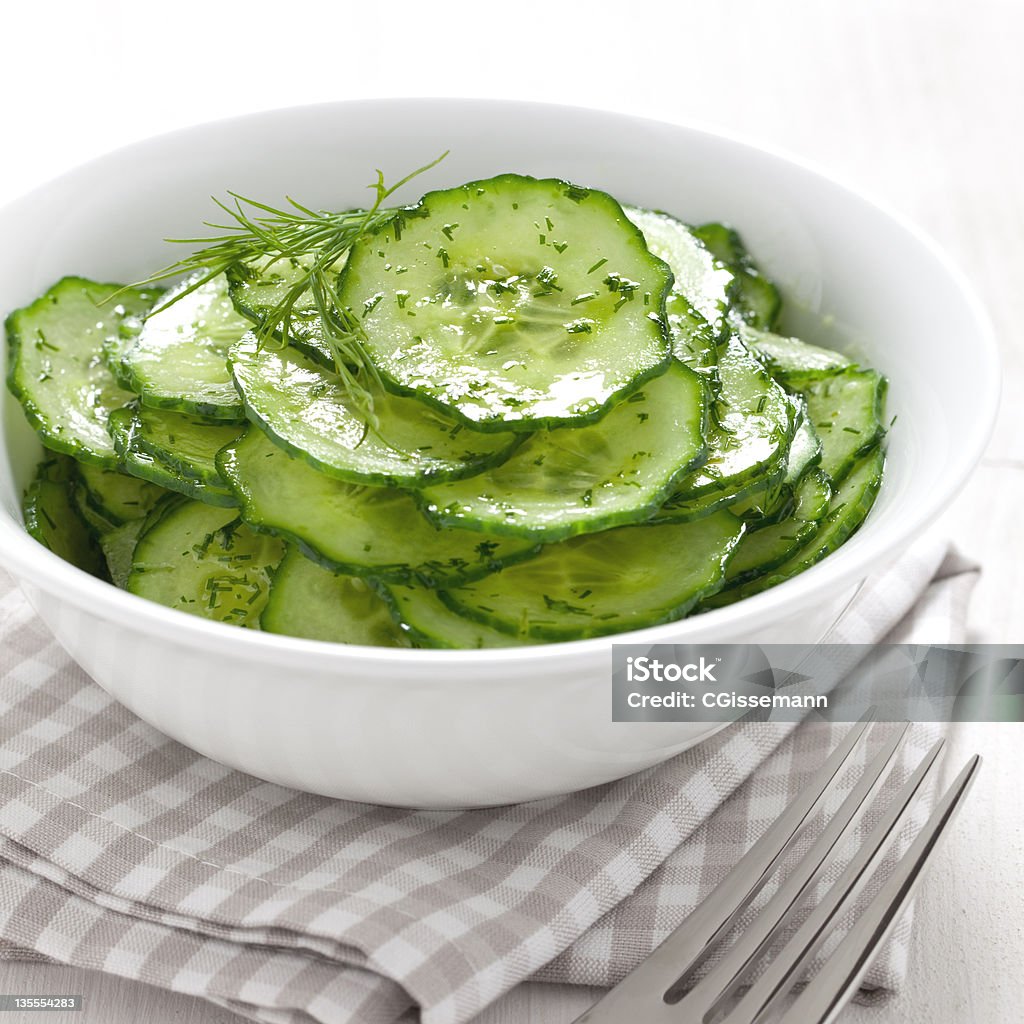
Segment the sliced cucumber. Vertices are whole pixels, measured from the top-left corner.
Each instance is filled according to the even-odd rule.
[[[257,628],[269,591],[271,570],[281,561],[286,547],[280,539],[255,532],[239,519],[237,510],[220,508],[178,497],[155,508],[136,546],[126,588],[137,595],[187,613],[248,628]]]
[[[870,510],[880,489],[885,454],[878,448],[862,457],[854,466],[834,493],[827,512],[810,538],[782,562],[770,570],[707,599],[702,606],[708,608],[719,607],[763,591],[784,582],[809,568],[836,550],[862,525]]]
[[[126,590],[136,546],[145,524],[145,519],[135,519],[107,531],[100,535],[99,544],[105,559],[110,579],[113,585]]]
[[[806,382],[838,372],[855,364],[840,353],[804,342],[797,338],[787,337],[745,325],[739,329],[744,342],[762,361],[770,373],[796,388]]]
[[[800,398],[793,399],[798,405],[798,423],[794,437],[789,449],[785,474],[778,484],[730,506],[730,511],[744,519],[752,531],[772,524],[787,516],[794,506],[796,490],[811,469],[820,463],[822,452],[821,441],[809,419],[805,405]]]
[[[107,430],[109,412],[124,405],[132,396],[119,385],[101,357],[104,338],[117,332],[119,322],[128,315],[145,312],[160,294],[157,290],[127,288],[114,284],[102,284],[78,277],[65,277],[30,305],[12,313],[5,322],[8,341],[8,387],[20,402],[29,421],[47,447],[73,456],[80,461],[113,468],[119,463]],[[104,301],[118,291],[117,302]]]
[[[522,434],[475,432],[417,399],[375,391],[373,407],[376,423],[370,426],[352,404],[337,376],[294,349],[276,350],[261,346],[250,332],[230,352],[229,363],[248,415],[275,442],[328,475],[350,482],[410,487],[471,476],[505,460],[522,439]]]
[[[120,471],[100,468],[90,464],[82,464],[79,468],[79,475],[85,490],[85,501],[94,512],[114,527],[146,516],[166,492],[160,487]]]
[[[673,290],[666,301],[666,312],[673,355],[678,360],[711,381],[716,380],[717,347],[714,329],[680,292]]]
[[[807,383],[801,390],[807,404],[810,419],[821,439],[822,447],[821,467],[833,482],[840,481],[860,456],[878,444],[884,433],[882,417],[887,384],[886,379],[873,370],[848,369],[836,375]]]
[[[229,296],[227,278],[221,274],[197,286],[198,276],[190,278],[166,295],[157,310],[149,316],[131,346],[114,357],[131,387],[139,395],[143,405],[174,410],[224,420],[243,421],[244,412],[226,363],[227,350],[249,329],[249,323],[234,307]]]
[[[307,268],[303,261],[294,258],[278,260],[266,267],[257,271],[245,266],[237,265],[227,271],[230,296],[238,312],[258,326],[262,324],[273,309],[285,299],[290,288],[301,281],[307,274]],[[324,337],[321,318],[310,292],[306,291],[293,306],[288,343],[327,369],[334,369],[334,353]],[[332,269],[338,274],[347,258],[347,253]]]
[[[632,526],[574,538],[548,547],[534,559],[459,588],[442,591],[440,596],[453,610],[515,637],[545,640],[573,640],[650,626],[684,617],[700,598],[721,587],[726,565],[744,531],[743,523],[725,511],[692,523]]]
[[[228,507],[237,506],[237,501],[216,467],[214,459],[218,450],[238,437],[246,427],[167,410],[130,405],[111,414],[109,426],[115,447],[127,472],[165,488],[208,503]]]
[[[261,617],[261,626],[264,631],[318,640],[389,647],[410,647],[409,636],[393,620],[388,604],[363,578],[333,573],[303,556],[298,549],[291,547],[274,573],[267,602]]]
[[[242,505],[244,519],[256,528],[273,532],[297,544],[308,555],[336,572],[429,585],[451,584],[479,577],[536,553],[539,545],[529,540],[493,537],[470,531],[435,528],[421,515],[410,495],[397,489],[350,484],[327,476],[276,446],[254,426],[241,439],[220,452],[217,463]]]
[[[729,288],[729,307],[744,322],[763,329],[771,329],[777,321],[781,310],[781,296],[775,285],[761,274],[751,258],[737,232],[728,226],[717,223],[709,223],[691,228],[693,233],[730,272],[733,279]]]
[[[439,648],[472,649],[518,646],[532,642],[515,637],[457,613],[448,607],[433,588],[395,583],[388,584],[376,583],[382,597],[391,607],[394,618],[420,647]]]
[[[683,222],[665,213],[626,206],[625,211],[630,220],[640,228],[651,252],[668,264],[674,276],[673,294],[683,297],[712,328],[716,337],[721,333],[734,277]]]
[[[425,488],[421,493],[425,513],[437,523],[513,536],[533,537],[547,542],[649,518],[672,490],[676,480],[704,458],[705,384],[694,372],[675,360],[667,372],[646,384],[597,423],[578,428],[535,432],[504,464],[469,479]]]
[[[678,482],[674,493],[655,516],[656,521],[684,521],[698,518],[752,493],[758,493],[779,482],[785,474],[789,449],[796,428],[797,410],[793,402],[738,339],[730,337],[719,348],[717,395],[713,395],[707,441],[708,453],[705,464]]]
[[[819,522],[828,511],[832,491],[827,477],[819,470],[811,470],[797,487],[792,512],[779,522],[747,533],[739,544],[726,572],[726,586],[739,584],[781,565],[817,532]]]
[[[341,275],[340,303],[363,319],[368,354],[390,386],[434,403],[483,430],[529,429],[597,420],[616,401],[667,366],[669,351],[663,306],[673,279],[668,267],[648,251],[642,236],[610,195],[559,181],[508,174],[425,195],[419,204],[357,242]]]
[[[64,560],[92,575],[104,579],[108,578],[105,562],[98,546],[96,533],[81,515],[73,499],[75,466],[72,460],[62,455],[55,455],[40,463],[33,481],[26,493],[23,504],[23,512],[26,530],[36,540]]]

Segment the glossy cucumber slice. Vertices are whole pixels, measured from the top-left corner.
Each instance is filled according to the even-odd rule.
[[[119,463],[107,430],[109,412],[124,405],[132,396],[119,385],[100,356],[105,336],[116,334],[119,322],[128,315],[145,312],[160,294],[158,290],[127,288],[114,284],[104,284],[77,277],[65,277],[32,304],[10,314],[5,324],[8,342],[8,387],[21,403],[27,418],[48,448],[74,456],[77,460],[113,468]],[[116,302],[104,301],[119,291]]]
[[[535,432],[504,464],[469,479],[425,488],[421,494],[427,516],[438,523],[549,542],[649,518],[671,491],[677,479],[704,458],[705,383],[691,370],[675,360],[667,372],[645,384],[596,423],[578,428]]]
[[[505,460],[523,437],[512,432],[488,433],[473,430],[417,399],[374,390],[373,408],[376,423],[369,425],[352,403],[338,377],[293,348],[279,349],[261,347],[250,332],[230,352],[229,363],[248,415],[275,442],[328,475],[350,482],[409,487],[474,475]]]
[[[216,467],[214,459],[220,448],[236,439],[245,428],[241,425],[198,417],[163,409],[153,409],[132,404],[111,414],[109,426],[115,447],[127,472],[165,488],[208,503],[228,507],[237,506],[237,501]]]
[[[84,498],[90,508],[113,527],[147,516],[165,492],[161,487],[118,470],[110,470],[83,463],[78,470],[80,479],[85,489]]]
[[[241,439],[220,452],[217,463],[241,503],[245,520],[258,529],[274,532],[297,544],[306,554],[335,571],[396,581],[417,581],[429,586],[477,578],[537,552],[537,542],[519,539],[497,538],[470,531],[435,528],[421,515],[410,495],[397,489],[350,484],[327,476],[278,447],[253,426]]]
[[[779,522],[747,533],[740,542],[726,572],[726,585],[740,584],[783,563],[816,533],[820,521],[828,511],[832,490],[825,473],[815,469],[810,471],[796,488],[794,505],[790,514]]]
[[[703,607],[710,608],[719,607],[763,591],[784,582],[809,568],[839,548],[862,525],[876,498],[881,485],[885,453],[879,448],[861,457],[834,492],[827,512],[810,538],[782,562],[770,570],[705,600]]]
[[[572,640],[636,629],[682,618],[703,597],[722,586],[726,564],[743,533],[744,525],[726,511],[690,523],[630,526],[574,538],[545,548],[536,558],[459,588],[442,591],[441,598],[455,611],[513,636],[543,640]]]
[[[97,543],[97,535],[82,516],[73,499],[73,489],[75,478],[75,463],[64,455],[54,455],[39,464],[33,481],[26,492],[23,504],[23,512],[26,530],[36,540],[64,560],[92,575],[104,579],[108,578],[105,561]]]
[[[887,383],[884,377],[872,370],[847,369],[836,375],[807,383],[800,391],[806,401],[810,420],[821,439],[822,446],[821,467],[833,482],[840,482],[859,457],[878,444],[884,433],[882,420]]]
[[[838,352],[802,341],[796,338],[788,337],[744,325],[739,332],[745,344],[757,355],[772,375],[795,387],[818,378],[831,375],[854,365],[848,358]]]
[[[508,174],[425,195],[419,204],[357,242],[341,275],[340,303],[363,320],[368,354],[390,386],[432,402],[484,430],[523,430],[597,420],[619,399],[667,366],[669,353],[663,305],[673,279],[668,267],[648,251],[642,236],[610,195],[559,181]]]
[[[798,408],[798,425],[789,449],[785,474],[779,483],[759,493],[731,505],[730,511],[744,519],[752,531],[783,519],[793,508],[797,488],[811,469],[820,463],[822,452],[821,442],[807,414],[806,407],[801,399],[795,398]]]
[[[141,330],[130,346],[114,357],[108,348],[107,357],[120,365],[123,376],[147,407],[169,409],[224,420],[243,421],[244,412],[226,363],[227,350],[249,329],[249,323],[234,307],[229,296],[227,278],[221,274],[197,286],[198,277],[189,278],[165,296],[155,311],[146,318]]]
[[[279,260],[259,270],[239,265],[228,270],[229,294],[238,312],[256,325],[261,325],[273,309],[284,300],[290,288],[305,278],[307,271],[305,263],[301,260],[292,258]],[[308,290],[293,306],[288,343],[319,364],[329,369],[334,369],[334,353],[324,338],[321,317]],[[347,258],[347,254],[332,268],[335,274],[339,273]]]
[[[272,578],[269,597],[261,617],[261,626],[264,631],[317,640],[388,647],[411,647],[409,636],[394,622],[388,604],[367,581],[358,577],[333,573],[307,558],[296,548],[291,546]]]
[[[189,614],[249,628],[259,628],[259,619],[268,598],[271,570],[281,561],[286,547],[278,538],[257,533],[242,522],[236,509],[221,508],[176,497],[154,510],[135,548],[127,588],[130,592]]]
[[[717,346],[714,330],[699,312],[680,292],[673,290],[666,301],[666,314],[669,327],[671,344],[674,357],[710,381],[716,381]]]
[[[734,229],[719,223],[708,223],[690,228],[693,233],[731,274],[728,305],[741,321],[763,329],[770,329],[776,324],[781,310],[781,296],[776,286],[761,274],[748,253],[739,235]]]
[[[396,583],[385,584],[378,582],[376,587],[384,600],[388,602],[394,618],[419,647],[457,649],[474,649],[518,646],[532,642],[515,637],[457,613],[442,601],[436,589],[426,587]]]
[[[729,337],[720,345],[717,369],[717,393],[712,396],[707,439],[708,456],[702,466],[679,481],[673,494],[654,517],[658,521],[682,521],[697,518],[749,494],[761,491],[782,479],[786,470],[789,448],[796,429],[797,407],[737,338]]]
[[[683,222],[665,213],[626,206],[625,211],[630,220],[640,228],[651,252],[668,264],[674,275],[673,295],[682,297],[711,327],[716,337],[721,333],[729,303],[730,288],[733,284],[733,276]]]

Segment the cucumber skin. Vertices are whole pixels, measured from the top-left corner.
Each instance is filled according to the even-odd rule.
[[[529,434],[523,433],[517,434],[506,447],[495,451],[492,455],[468,465],[464,471],[428,473],[415,478],[407,477],[396,477],[390,474],[348,471],[322,461],[288,440],[275,430],[270,422],[244,399],[245,391],[236,378],[236,386],[243,398],[247,422],[260,431],[281,449],[300,459],[318,471],[335,479],[355,484],[394,487],[415,493],[419,488],[439,483],[459,480],[478,475],[507,461],[528,438]],[[311,356],[304,348],[294,346],[304,355],[318,365],[322,366],[319,360]],[[234,360],[229,353],[228,364],[234,378]],[[332,373],[332,368],[322,367]]]
[[[453,586],[474,581],[515,563],[529,559],[541,550],[541,544],[524,546],[522,550],[498,559],[481,560],[479,564],[457,572],[443,567],[438,570],[432,570],[429,563],[415,568],[407,564],[369,565],[346,562],[327,556],[291,529],[278,523],[268,524],[253,515],[244,487],[235,482],[235,476],[227,468],[227,460],[233,453],[233,445],[228,445],[217,454],[216,462],[219,470],[227,481],[240,507],[242,520],[253,530],[281,538],[296,547],[310,560],[335,573],[377,579],[386,582],[413,584],[431,587],[443,585]]]
[[[824,544],[814,547],[816,536],[825,532],[830,523],[846,506],[831,510],[815,525],[819,528],[807,539],[805,546],[768,572],[723,590],[701,602],[701,611],[725,606],[775,587],[807,570],[840,548],[863,524],[874,504],[882,484],[885,456],[884,450],[880,446],[861,457],[864,462],[872,458],[876,463],[876,468],[864,489],[857,497],[856,505],[839,530]]]
[[[101,468],[114,469],[119,468],[117,458],[106,458],[85,449],[78,445],[53,436],[47,420],[23,385],[18,379],[18,363],[23,342],[17,323],[20,314],[30,312],[38,305],[44,302],[48,295],[65,285],[79,285],[110,290],[111,294],[124,288],[121,284],[98,282],[76,275],[66,275],[52,285],[29,305],[13,311],[5,318],[4,324],[7,343],[6,384],[10,393],[18,400],[26,418],[44,446],[52,451],[67,455],[78,461],[88,462]],[[148,297],[151,291],[153,302],[162,294],[162,289],[154,288],[139,292]],[[117,384],[124,389],[123,382],[112,373]]]
[[[69,456],[59,454],[39,463],[32,482],[26,491],[22,504],[25,529],[33,539],[65,561],[90,575],[106,581],[111,579],[99,544],[99,530],[84,517],[76,506],[73,490],[78,483],[76,466]],[[57,519],[51,516],[46,507],[49,501],[55,501],[63,507]],[[48,538],[51,529],[56,535],[57,546],[53,546]]]
[[[620,526],[654,521],[662,506],[674,493],[678,482],[702,466],[707,456],[707,446],[705,442],[687,462],[678,466],[657,491],[643,504],[630,509],[610,511],[599,517],[571,521],[559,527],[543,526],[537,527],[522,523],[517,524],[448,512],[434,504],[435,496],[421,491],[412,494],[423,515],[438,526],[476,531],[501,536],[535,539],[539,542],[547,544]],[[700,434],[706,437],[710,399],[705,388],[700,423]],[[703,379],[684,363],[678,365],[695,380],[699,387]],[[715,508],[709,508],[705,514],[710,514]],[[522,439],[525,444],[528,435]]]
[[[240,504],[232,493],[219,491],[202,480],[188,478],[182,475],[177,475],[155,457],[147,457],[135,452],[127,451],[124,456],[121,465],[125,472],[140,479],[162,487],[173,493],[213,506],[228,508],[237,508]]]
[[[120,466],[126,473],[174,492],[210,505],[225,507],[238,507],[238,501],[226,484],[219,486],[217,482],[188,474],[183,467],[170,465],[155,452],[134,442],[133,424],[126,422],[130,416],[134,420],[131,409],[116,410],[111,419],[111,434],[115,449],[121,461]]]
[[[462,414],[459,410],[411,387],[405,386],[377,367],[383,387],[396,394],[412,396],[432,406],[442,413],[457,419],[470,429],[488,432],[511,430],[533,432],[539,429],[553,429],[563,426],[580,426],[598,421],[614,406],[642,387],[644,383],[664,372],[672,360],[672,346],[665,308],[665,304],[674,284],[674,276],[666,264],[652,255],[666,270],[666,278],[660,295],[652,297],[664,345],[664,357],[659,363],[648,368],[611,396],[599,407],[590,412],[567,417],[543,417],[526,421],[506,421],[499,417],[493,420],[475,420]],[[404,223],[405,219],[431,216],[425,202],[435,194],[449,192],[454,189],[437,189],[425,194],[415,205],[399,210],[362,239],[373,237]],[[557,178],[539,178],[507,172],[487,179],[477,179],[456,187],[468,190],[497,181],[532,181],[575,189],[581,187]],[[604,196],[618,209],[623,223],[632,231],[638,244],[647,252],[646,242],[641,231],[629,218],[618,201],[610,194],[597,189],[583,188],[582,192]],[[339,275],[337,288],[339,296],[343,296],[354,262],[350,255]]]

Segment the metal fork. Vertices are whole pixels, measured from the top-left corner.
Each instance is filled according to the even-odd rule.
[[[941,798],[915,840],[823,967],[787,1009],[782,1006],[808,963],[867,882],[904,823],[912,803],[936,771],[943,740],[934,745],[889,804],[831,888],[752,982],[748,979],[827,868],[832,855],[852,833],[876,797],[910,725],[885,742],[833,816],[754,919],[702,979],[689,988],[693,974],[707,953],[725,938],[789,852],[836,783],[852,754],[864,741],[871,724],[870,713],[849,731],[810,783],[710,894],[654,952],[574,1024],[711,1024],[761,1024],[774,1018],[794,1024],[826,1024],[833,1021],[857,988],[878,949],[891,932],[920,879],[938,841],[957,812],[977,773],[981,757],[973,756]]]

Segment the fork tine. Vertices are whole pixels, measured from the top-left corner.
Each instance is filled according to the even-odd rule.
[[[896,836],[910,808],[926,782],[934,777],[944,741],[940,739],[932,746],[899,792],[890,802],[869,835],[851,859],[822,901],[813,908],[806,920],[768,964],[764,972],[753,984],[724,1020],[722,1024],[755,1024],[770,1019],[772,1014],[798,979],[801,971],[826,938],[833,922],[856,898]]]
[[[874,717],[874,709],[869,709],[825,761],[812,781],[791,802],[782,814],[751,847],[700,905],[642,962],[623,980],[576,1020],[576,1024],[620,1024],[621,1020],[634,1015],[638,1006],[655,999],[657,1004],[669,1008],[659,997],[697,962],[708,945],[723,935],[761,889],[774,869],[791,847],[814,812],[830,791],[847,760],[863,740]]]
[[[718,962],[684,998],[689,1012],[694,1015],[706,1013],[725,996],[729,995],[743,982],[746,970],[768,947],[772,940],[800,906],[802,900],[823,873],[834,850],[855,827],[870,805],[871,798],[880,786],[909,728],[908,723],[896,734],[888,739],[806,853],[793,867],[761,911]],[[665,997],[670,1003],[677,985]]]
[[[917,887],[934,850],[958,811],[977,774],[982,759],[976,754],[967,763],[944,795],[909,849],[872,901],[822,969],[809,983],[786,1014],[785,1020],[801,1024],[830,1024],[855,991],[881,945],[892,931],[904,907]]]

